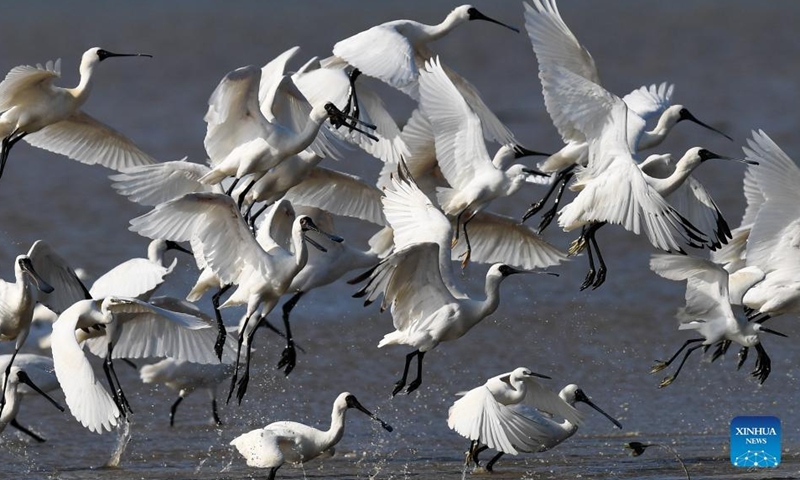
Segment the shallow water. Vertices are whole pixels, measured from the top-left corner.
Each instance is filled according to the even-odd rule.
[[[793,344],[800,332],[794,316],[773,320],[773,326],[791,337],[764,339],[773,361],[773,374],[762,387],[747,375],[753,360],[737,373],[733,352],[715,364],[690,359],[676,383],[665,389],[656,388],[661,377],[647,374],[653,360],[668,357],[689,335],[677,331],[673,312],[683,304],[684,285],[659,278],[646,267],[651,249],[646,241],[610,227],[599,235],[610,270],[608,281],[598,291],[577,291],[586,267],[581,257],[557,269],[561,277],[533,276],[506,281],[499,310],[459,341],[441,345],[426,357],[426,380],[419,392],[391,399],[389,393],[403,366],[404,348],[374,348],[391,326],[390,317],[349,298],[354,289],[342,283],[308,294],[294,311],[294,332],[307,353],[298,355],[298,367],[288,379],[274,369],[283,345],[275,336],[259,335],[251,390],[240,405],[221,405],[223,428],[210,427],[210,403],[202,392],[188,397],[179,408],[174,429],[168,426],[168,412],[176,394],[165,387],[140,386],[135,372],[121,365],[119,371],[135,412],[129,444],[117,469],[102,469],[114,449],[115,434],[94,435],[40,399],[27,399],[18,420],[49,439],[45,445],[35,445],[10,428],[0,438],[5,457],[0,478],[126,479],[145,478],[247,478],[264,474],[248,467],[228,443],[237,435],[275,420],[292,419],[327,428],[331,403],[339,392],[349,390],[396,429],[389,434],[356,412],[349,414],[347,430],[335,457],[298,468],[282,467],[278,478],[461,478],[467,441],[446,428],[445,418],[456,393],[523,364],[553,377],[552,389],[577,382],[597,404],[622,422],[622,432],[587,408],[587,422],[576,435],[549,453],[503,457],[493,478],[621,478],[676,479],[685,477],[671,453],[650,449],[640,458],[629,457],[623,445],[630,440],[670,445],[679,452],[694,478],[800,478],[797,367],[800,357]],[[203,161],[204,115],[209,94],[225,73],[244,64],[262,64],[292,45],[301,44],[303,56],[326,55],[335,41],[383,21],[406,17],[434,24],[454,6],[449,2],[219,2],[185,1],[119,3],[7,1],[0,17],[0,70],[62,57],[65,84],[77,83],[76,65],[82,52],[91,46],[152,53],[154,58],[104,62],[86,111],[131,137],[158,159]],[[676,83],[675,98],[702,119],[735,137],[734,144],[688,124],[678,126],[661,149],[676,154],[697,143],[721,154],[738,155],[750,130],[762,128],[791,155],[800,159],[800,140],[796,137],[800,46],[795,23],[800,4],[783,2],[706,1],[698,2],[612,1],[561,1],[560,10],[567,23],[595,57],[607,89],[622,94],[642,84],[667,80]],[[144,255],[148,241],[127,230],[128,220],[146,211],[112,192],[106,172],[20,144],[14,149],[0,185],[0,277],[11,278],[11,259],[43,237],[74,263],[96,276],[129,257]],[[561,143],[544,109],[534,56],[527,38],[487,24],[470,24],[434,45],[445,61],[475,84],[489,103],[529,149],[556,150]],[[777,470],[735,470],[728,461],[728,427],[734,415],[777,415],[783,420],[783,463]],[[698,173],[733,226],[738,224],[743,208],[740,164],[709,162]],[[521,2],[479,2],[475,5],[492,17],[522,27]],[[183,296],[194,281],[192,262],[180,257],[180,271],[161,293]],[[372,158],[355,154],[332,167],[373,178],[380,166]],[[542,191],[525,192],[492,208],[517,217]],[[349,241],[364,242],[373,227],[344,221],[340,227]],[[401,119],[412,108],[408,99],[384,89],[393,112]],[[463,279],[478,290],[485,267],[471,265]],[[550,228],[548,238],[562,247],[571,238]],[[240,312],[235,310],[225,315],[232,323]]]

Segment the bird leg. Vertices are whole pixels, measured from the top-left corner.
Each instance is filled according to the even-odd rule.
[[[247,194],[252,188],[255,185],[256,181],[254,178],[240,193],[237,202],[237,207],[240,211],[241,209],[244,201]]]
[[[294,343],[291,332],[289,320],[290,312],[296,305],[305,292],[300,291],[293,296],[282,306],[283,314],[283,319],[285,330],[287,344],[281,355],[281,357],[277,366],[278,369],[285,367],[284,373],[287,377],[294,368],[296,364],[296,352]]]
[[[175,401],[171,407],[170,412],[170,427],[174,427],[174,417],[179,404],[183,401],[183,397],[179,396],[177,400]]]
[[[504,455],[504,452],[500,451],[487,463],[485,469],[489,472],[493,472],[493,467],[496,462]]]
[[[348,100],[346,105],[343,110],[343,114],[350,115],[357,120],[360,116],[360,110],[358,104],[355,82],[362,72],[358,68],[354,68],[348,76],[349,83],[348,96]],[[351,126],[350,131],[352,132],[355,122]]]
[[[607,269],[597,242],[595,236],[596,231],[605,223],[593,224],[594,226],[589,228],[589,239],[595,252],[596,253],[599,265],[595,279],[595,280],[592,284],[592,288],[596,289],[605,282]]]
[[[679,356],[682,351],[692,343],[701,342],[705,339],[702,338],[698,338],[694,339],[690,339],[685,342],[670,359],[665,362],[663,361],[656,361],[655,365],[651,369],[650,374],[656,373],[666,368]]]
[[[417,351],[417,376],[415,380],[411,382],[405,390],[406,394],[409,394],[419,388],[422,382],[422,363],[425,352]]]
[[[404,370],[402,376],[400,380],[396,382],[394,388],[392,392],[392,396],[395,396],[406,384],[408,372],[410,364],[414,357],[420,354],[420,350],[416,350],[406,355]]]
[[[748,356],[749,348],[745,346],[741,348],[737,355],[738,358],[737,363],[737,370],[741,369],[741,368],[745,362]]]
[[[252,346],[255,333],[260,326],[261,322],[265,322],[265,316],[262,315],[258,318],[256,326],[248,336],[247,343],[247,348],[245,360],[245,367],[244,372],[238,383],[237,394],[238,403],[240,405],[244,395],[245,395],[249,381],[249,375]],[[242,330],[246,332],[246,329]]]
[[[754,346],[757,352],[757,356],[755,368],[751,373],[752,376],[758,378],[760,384],[763,384],[769,376],[771,372],[771,361],[762,344],[758,343]]]
[[[472,213],[470,217],[462,223],[463,233],[464,231],[464,238],[466,245],[466,251],[460,256],[462,257],[461,266],[462,270],[467,266],[471,257],[471,247],[467,230],[467,224],[474,218],[476,213]]]
[[[234,180],[231,184],[227,191],[224,193],[227,194],[225,195],[232,196],[232,193],[238,183],[240,179],[238,178],[234,178]]]
[[[16,143],[28,134],[15,129],[10,135],[2,140],[2,144],[0,150],[0,178],[2,175],[10,150]]]
[[[479,468],[480,466],[478,455],[489,448],[487,445],[480,445],[480,441],[476,440],[473,443],[474,447],[471,447],[471,459],[475,464],[475,468]]]
[[[127,418],[127,413],[133,413],[129,403],[126,398],[123,391],[117,375],[115,371],[112,359],[113,342],[109,342],[108,346],[106,359],[104,363],[104,369],[111,388],[115,395],[113,395],[115,402],[119,401],[118,406],[122,412],[123,416]]]
[[[458,241],[459,237],[461,222],[461,217],[465,210],[462,210],[456,217],[456,223],[454,233],[454,235],[451,241],[451,249],[454,248]]]
[[[221,361],[226,337],[227,333],[225,327],[219,308],[221,296],[231,288],[232,284],[228,284],[221,287],[212,297],[212,303],[217,323],[218,333],[214,348],[214,350],[219,360]]]
[[[212,411],[213,419],[215,423],[217,426],[221,426],[223,424],[218,414],[218,411],[216,399],[214,399],[216,398],[212,399]]]
[[[524,222],[529,218],[539,212],[544,206],[549,198],[558,187],[559,190],[557,196],[556,205],[559,201],[566,184],[572,178],[574,166],[571,166],[558,172],[555,176],[552,183],[549,188],[544,197],[535,203],[531,204],[529,208],[524,214],[521,221]],[[539,226],[539,231],[541,231],[547,226],[542,219]]]
[[[729,340],[723,340],[717,343],[717,347],[711,358],[711,362],[715,361],[726,353],[730,346],[732,342]]]
[[[42,437],[34,433],[25,427],[21,425],[17,422],[16,417],[10,421],[10,425],[25,434],[29,436],[39,443],[44,443],[46,440]]]
[[[270,468],[269,474],[267,480],[275,480],[276,473],[280,466],[276,467],[274,467]]]
[[[595,238],[596,231],[603,226],[606,222],[596,222],[584,226],[580,236],[570,244],[568,252],[570,256],[576,255],[586,248],[589,265],[589,269],[583,283],[579,286],[581,291],[591,286],[595,289],[599,287],[605,280],[606,274],[606,266],[601,254]],[[592,252],[593,248],[598,256],[599,268],[595,270],[594,260]]]
[[[256,219],[269,207],[269,203],[264,205],[253,215],[250,215],[252,209],[256,202],[252,202],[248,208],[245,214],[245,218],[247,218],[248,223],[252,232],[255,234],[256,232],[256,225],[255,227]]]
[[[659,385],[659,388],[663,388],[671,384],[677,377],[688,357],[693,351],[704,346],[701,344],[688,348],[685,354],[676,371],[671,375],[663,379]]]
[[[547,228],[554,218],[557,212],[562,197],[567,184],[575,174],[571,170],[575,167],[571,167],[559,173],[560,184],[554,201],[552,207],[543,214],[536,232],[540,234]]]

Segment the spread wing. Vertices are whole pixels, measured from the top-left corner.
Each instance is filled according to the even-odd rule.
[[[156,163],[155,159],[141,150],[135,143],[109,126],[104,124],[85,113],[78,111],[65,120],[51,124],[36,132],[25,136],[24,140],[33,146],[63,155],[86,164],[92,165],[97,164],[116,171],[122,171],[132,167]]]
[[[218,186],[201,184],[199,179],[211,170],[208,166],[184,160],[157,163],[130,168],[121,173],[112,175],[108,177],[113,181],[112,186],[118,193],[127,197],[132,201],[147,206],[154,206],[185,194],[197,192],[215,192],[222,193]]]
[[[379,225],[385,225],[386,221],[381,206],[381,192],[375,187],[366,183],[360,177],[320,167],[314,167],[308,176],[300,183],[288,190],[284,198],[290,200],[293,204],[317,208],[336,215],[361,219]]]
[[[25,95],[29,89],[46,89],[50,87],[55,79],[60,77],[60,58],[54,62],[49,61],[43,66],[39,65],[35,66],[31,66],[25,65],[12,68],[0,84],[0,112],[7,110],[15,105],[21,95]]]
[[[238,284],[241,275],[250,275],[254,270],[265,276],[270,275],[269,258],[253,236],[243,219],[235,202],[228,195],[211,193],[191,193],[159,205],[149,212],[132,220],[130,229],[150,238],[161,238],[176,241],[191,241],[196,262],[200,265],[209,267],[220,278],[221,282]]]
[[[418,74],[413,47],[406,37],[397,32],[393,27],[385,25],[378,25],[336,43],[333,48],[333,54],[360,70],[366,75],[377,78],[400,90],[410,89],[415,90]]]

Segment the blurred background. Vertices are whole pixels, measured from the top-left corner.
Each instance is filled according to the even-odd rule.
[[[356,289],[342,282],[308,294],[293,312],[293,334],[306,351],[288,379],[275,369],[284,341],[260,331],[250,390],[241,405],[221,406],[222,429],[209,426],[210,408],[204,394],[189,397],[180,407],[174,429],[167,425],[175,391],[140,384],[136,371],[119,366],[135,414],[131,441],[114,476],[125,478],[241,478],[256,475],[228,444],[233,437],[276,420],[292,419],[327,428],[331,403],[345,389],[397,428],[392,435],[353,413],[335,458],[307,465],[304,471],[281,468],[280,477],[291,478],[460,478],[467,441],[446,427],[447,410],[457,392],[482,384],[487,378],[523,365],[554,378],[546,384],[555,390],[574,382],[626,428],[621,432],[587,408],[587,422],[574,437],[551,452],[504,458],[497,466],[500,478],[683,478],[678,466],[668,454],[652,452],[639,459],[628,457],[623,446],[626,441],[657,441],[678,449],[696,478],[798,478],[798,351],[794,344],[800,332],[795,316],[773,320],[770,326],[791,336],[763,340],[773,362],[772,376],[761,387],[748,375],[754,358],[736,372],[734,350],[714,365],[691,358],[673,386],[657,389],[662,374],[648,375],[653,360],[668,358],[691,334],[678,331],[674,313],[683,304],[684,284],[661,279],[649,270],[650,243],[619,228],[605,227],[598,235],[609,270],[607,282],[598,290],[578,291],[587,266],[583,256],[554,269],[561,275],[513,277],[502,285],[500,309],[459,341],[442,344],[425,358],[425,381],[417,394],[389,398],[408,350],[402,347],[376,348],[377,342],[392,329],[391,316],[349,297]],[[125,134],[156,159],[205,162],[203,120],[209,95],[227,72],[248,64],[260,66],[295,44],[302,47],[295,69],[311,56],[328,56],[334,42],[382,22],[403,18],[438,24],[456,4],[438,0],[423,2],[310,1],[290,2],[185,0],[120,2],[9,0],[0,17],[0,70],[62,58],[62,86],[77,85],[80,55],[94,45],[116,52],[145,52],[155,57],[102,62],[85,111]],[[644,84],[674,82],[674,102],[686,105],[698,118],[735,138],[734,143],[686,122],[677,126],[657,151],[677,155],[698,144],[722,155],[738,156],[752,129],[762,129],[793,158],[800,158],[797,117],[800,44],[796,27],[800,3],[726,0],[682,2],[562,0],[559,5],[563,19],[595,58],[605,87],[620,96]],[[148,211],[115,194],[105,171],[22,144],[13,150],[0,183],[0,278],[13,279],[12,259],[42,238],[94,278],[128,258],[145,256],[148,240],[128,230],[128,220]],[[484,14],[523,29],[521,35],[485,22],[471,22],[431,46],[445,63],[475,84],[488,104],[527,148],[553,152],[563,145],[544,108],[536,60],[525,32],[520,1],[475,1]],[[42,448],[9,429],[0,438],[6,456],[3,471],[32,478],[108,478],[113,473],[99,468],[113,449],[114,434],[95,435],[37,398],[23,406],[19,420],[50,440]],[[745,472],[729,466],[728,423],[736,415],[777,415],[783,420],[784,464],[776,471]],[[741,163],[707,162],[695,173],[711,193],[733,229],[744,210]],[[370,156],[352,150],[343,161],[322,164],[374,181],[381,164]],[[192,259],[179,256],[179,272],[158,292],[184,297],[197,277]],[[518,218],[545,190],[534,186],[491,208]],[[362,76],[380,92],[400,125],[415,107],[410,99]],[[340,221],[337,233],[362,246],[375,227],[354,221]],[[481,291],[486,266],[471,264],[462,278],[472,291]],[[578,233],[564,234],[553,224],[545,236],[563,249]],[[233,325],[243,312],[231,308],[223,315]],[[209,298],[198,303],[210,313]],[[269,320],[281,322],[276,308]]]

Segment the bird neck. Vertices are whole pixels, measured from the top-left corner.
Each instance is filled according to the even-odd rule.
[[[19,396],[17,389],[18,385],[9,380],[5,393],[5,405],[0,416],[0,432],[2,432],[7,425],[15,418],[19,410],[20,403],[18,402]],[[4,380],[3,376],[0,380]]]
[[[331,417],[331,427],[325,432],[324,439],[323,451],[333,446],[339,442],[343,435],[346,409],[342,409],[335,405]]]
[[[500,283],[502,282],[503,276],[487,275],[485,285],[485,292],[486,296],[485,300],[481,303],[480,312],[483,318],[493,313],[498,308],[500,299],[499,290]]]
[[[82,63],[79,70],[80,74],[80,80],[78,85],[72,89],[68,89],[69,93],[73,96],[79,105],[84,103],[90,93],[93,83],[93,71],[96,63],[92,63],[86,64]]]
[[[323,122],[327,117],[327,113],[322,109],[314,108],[309,115],[309,120],[305,125],[303,129],[294,136],[294,141],[288,150],[289,155],[295,155],[307,149],[315,139]]]
[[[699,165],[699,161],[695,161],[691,158],[684,156],[676,165],[674,170],[667,178],[659,179],[650,177],[650,183],[662,197],[667,197],[681,186],[691,174],[694,169]]]
[[[297,231],[292,237],[292,242],[295,254],[294,256],[297,267],[301,269],[306,265],[308,258],[308,253],[307,246],[304,239],[302,230],[298,227]]]
[[[440,23],[436,25],[424,25],[424,30],[427,35],[426,42],[434,41],[446,35],[455,28],[465,21],[464,19],[458,15],[456,11],[454,10]]]
[[[660,116],[656,125],[652,130],[644,132],[639,140],[638,145],[639,150],[649,149],[658,145],[662,142],[670,131],[676,124],[679,118],[677,114],[670,109],[668,109]]]

